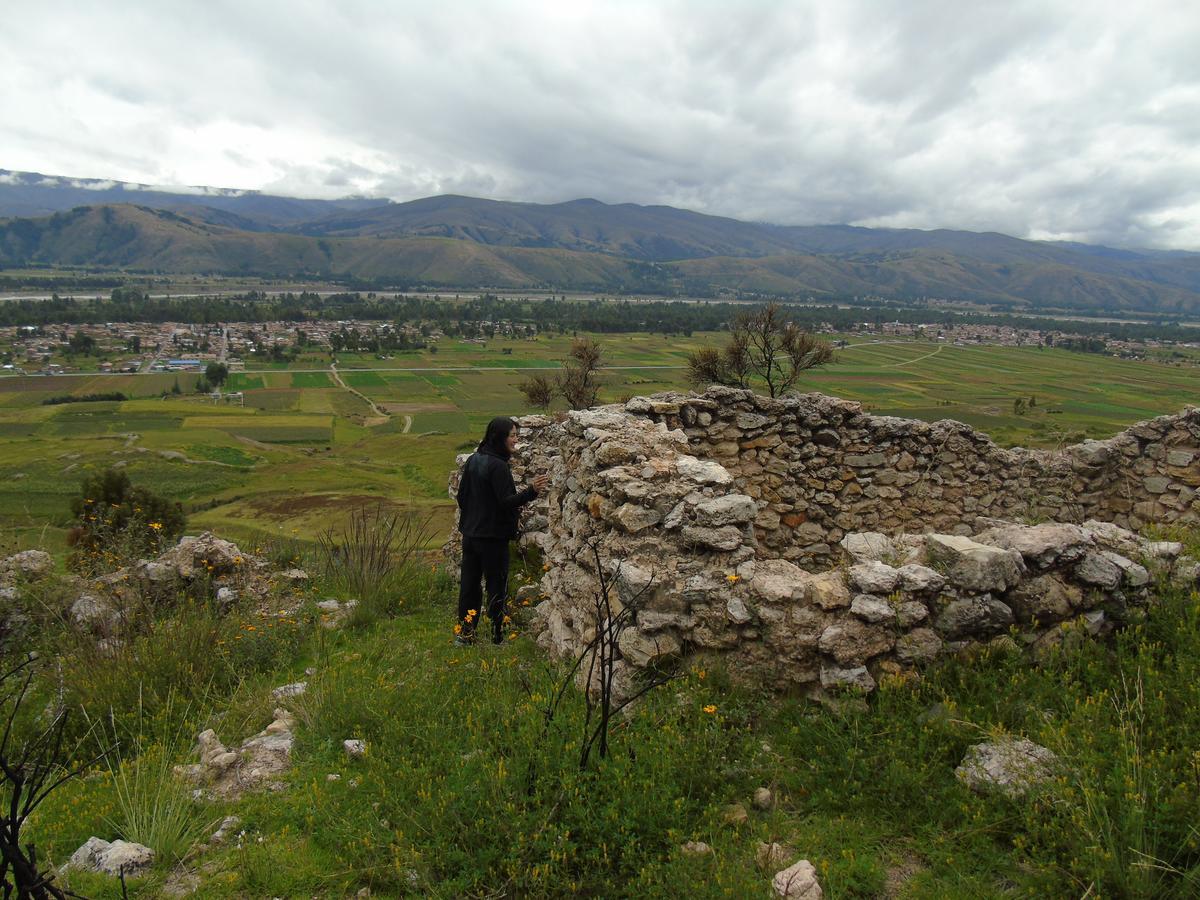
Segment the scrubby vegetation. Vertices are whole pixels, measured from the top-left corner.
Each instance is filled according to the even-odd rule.
[[[72,561],[77,568],[89,571],[111,570],[140,556],[155,555],[181,535],[187,521],[180,504],[173,503],[144,487],[133,485],[126,473],[118,469],[109,469],[84,478],[79,495],[71,500],[71,513],[75,516],[70,538],[75,548]]]
[[[349,896],[365,886],[378,896],[767,897],[771,872],[755,861],[759,841],[787,844],[815,864],[827,897],[1065,896],[1191,897],[1200,889],[1200,756],[1200,594],[1162,587],[1146,619],[1103,642],[1069,640],[1037,666],[1002,649],[946,663],[919,680],[886,681],[867,701],[848,700],[832,708],[735,684],[716,662],[694,664],[677,680],[645,697],[611,729],[609,755],[580,769],[583,697],[569,689],[548,728],[545,707],[563,677],[523,633],[530,606],[516,604],[517,637],[500,648],[453,646],[453,584],[437,566],[415,555],[383,585],[396,602],[368,605],[341,628],[326,628],[314,601],[345,584],[346,572],[303,591],[297,610],[242,602],[227,611],[195,598],[154,605],[116,650],[106,649],[61,617],[44,618],[33,642],[44,655],[26,709],[74,709],[62,763],[85,762],[114,737],[122,749],[50,795],[25,828],[41,859],[60,864],[91,835],[161,841],[159,863],[146,877],[129,880],[129,896],[157,896],[190,869],[201,897]],[[212,726],[228,742],[256,733],[271,719],[272,687],[306,678],[308,691],[285,702],[298,717],[293,762],[284,790],[209,803],[182,802],[170,765],[190,762],[195,733]],[[1055,782],[1022,800],[975,795],[952,774],[968,746],[999,733],[1025,736],[1054,750],[1065,763]],[[116,879],[72,873],[68,886],[90,897],[120,897]],[[320,563],[285,544],[260,554],[319,573]],[[242,821],[222,844],[203,840],[230,813]],[[52,575],[37,591],[48,602],[67,593]],[[17,718],[18,742],[39,727],[36,715]],[[773,802],[758,810],[749,799],[760,785],[771,789]],[[680,849],[686,841],[704,841],[713,851],[696,857]],[[342,741],[364,740],[366,755],[348,758]],[[532,559],[514,577],[519,586],[539,573]]]
[[[41,400],[41,405],[58,405],[70,403],[82,403],[116,401],[124,401],[130,398],[123,393],[115,392],[92,393],[81,395],[58,395]]]

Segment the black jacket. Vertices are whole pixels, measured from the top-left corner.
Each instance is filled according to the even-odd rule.
[[[472,454],[464,465],[457,496],[460,513],[459,529],[465,537],[481,539],[510,540],[516,537],[520,507],[536,498],[537,493],[531,486],[517,493],[508,461],[487,447]]]

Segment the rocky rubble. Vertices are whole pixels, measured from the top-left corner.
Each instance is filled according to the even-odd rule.
[[[1200,410],[1141,424],[1106,442],[1093,442],[1058,453],[1000,449],[958,422],[925,423],[863,415],[857,405],[818,395],[778,400],[713,387],[702,395],[665,394],[569,414],[526,427],[526,465],[551,474],[551,490],[544,500],[545,530],[535,535],[550,568],[541,581],[535,626],[539,644],[555,655],[578,655],[595,633],[593,603],[602,580],[609,584],[617,607],[635,605],[634,625],[621,635],[618,683],[632,684],[629,672],[693,652],[721,654],[734,668],[782,689],[795,684],[815,693],[847,687],[871,691],[882,677],[908,677],[924,663],[1019,632],[1021,646],[1040,654],[1073,632],[1102,633],[1137,613],[1155,576],[1195,580],[1197,567],[1176,543],[1147,541],[1121,525],[1141,523],[1133,504],[1144,503],[1128,476],[1150,467],[1172,472],[1152,511],[1168,520],[1193,521],[1197,507],[1184,489],[1200,475],[1197,465],[1179,466],[1187,442],[1200,443]],[[1071,521],[1022,525],[1008,516],[1029,513],[1031,501]]]
[[[264,788],[275,790],[283,787],[279,778],[291,765],[290,755],[294,740],[295,718],[286,709],[275,708],[273,721],[263,730],[234,749],[226,748],[212,729],[202,732],[197,739],[198,764],[175,767],[175,773],[196,785],[205,796],[216,799],[234,800],[245,792]]]

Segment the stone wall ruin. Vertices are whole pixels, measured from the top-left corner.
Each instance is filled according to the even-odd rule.
[[[595,557],[607,568],[621,602],[638,606],[637,623],[620,637],[624,665],[634,669],[695,652],[720,654],[732,667],[779,687],[827,688],[847,684],[870,690],[882,675],[903,673],[926,661],[1019,630],[1021,641],[1036,650],[1063,639],[1065,622],[1094,634],[1118,624],[1144,603],[1154,574],[1195,580],[1196,568],[1177,543],[1146,541],[1131,532],[1150,522],[1196,523],[1200,517],[1200,409],[1141,423],[1106,441],[1089,441],[1057,451],[998,448],[985,436],[953,420],[930,423],[864,414],[859,404],[814,394],[778,400],[717,386],[701,394],[667,393],[556,417],[527,417],[522,467],[551,473],[551,491],[529,513],[526,542],[540,544],[547,566],[535,622],[539,643],[556,655],[577,655],[595,632],[590,608],[598,585]]]

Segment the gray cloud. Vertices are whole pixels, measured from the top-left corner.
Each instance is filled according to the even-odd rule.
[[[948,0],[771,3],[676,0],[581,3],[369,2],[121,2],[91,5],[18,0],[0,37],[0,112],[7,123],[0,166],[69,175],[262,189],[304,196],[382,195],[401,200],[448,192],[544,202],[591,196],[609,202],[667,203],[717,214],[791,224],[821,222],[992,230],[1023,236],[1200,250],[1200,18],[1186,1],[965,3]],[[84,36],[89,50],[64,54]]]

